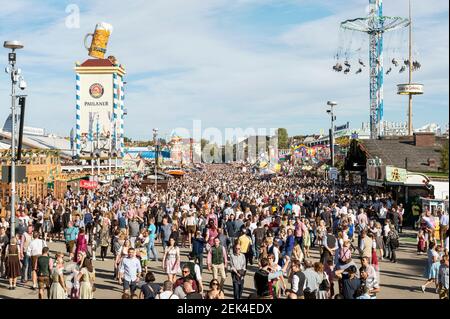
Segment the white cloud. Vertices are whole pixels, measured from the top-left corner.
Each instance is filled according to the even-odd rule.
[[[341,20],[364,14],[365,1],[355,1],[338,4],[327,2],[320,5],[336,10],[333,15],[295,26],[275,38],[266,37],[263,44],[247,42],[252,40],[252,35],[233,34],[217,27],[216,19],[223,13],[275,2],[271,0],[216,0],[130,1],[125,12],[122,1],[112,0],[106,5],[102,2],[89,2],[90,7],[81,6],[81,29],[67,29],[64,24],[66,14],[63,6],[57,10],[53,7],[51,25],[22,35],[22,39],[28,46],[19,60],[29,81],[30,109],[30,122],[67,135],[74,123],[75,101],[74,62],[88,58],[82,42],[85,33],[92,32],[97,22],[104,21],[112,23],[114,27],[108,53],[116,56],[127,67],[128,83],[126,105],[129,112],[126,124],[126,134],[135,137],[149,137],[153,126],[169,132],[175,127],[190,127],[192,119],[203,119],[204,126],[229,127],[259,127],[286,126],[292,133],[309,132],[328,126],[328,118],[324,110],[326,101],[333,98],[339,101],[339,116],[366,122],[368,117],[368,70],[358,76],[345,77],[332,71],[333,55],[338,45],[338,27]],[[449,10],[443,1],[434,0],[429,6],[417,3],[416,41],[420,44],[423,69],[416,75],[426,86],[426,95],[423,101],[434,96],[448,96],[448,30],[448,20],[434,22],[432,16]],[[395,85],[405,77],[393,73],[386,81],[386,110],[404,101],[394,93]],[[385,13],[400,14],[405,11],[401,1],[388,5],[385,0]],[[0,80],[0,102],[8,103],[6,80],[3,76]],[[51,112],[57,120],[49,122],[46,114]],[[312,5],[314,1],[301,0],[299,5]],[[0,113],[5,118],[8,111],[5,107]],[[292,4],[296,0],[284,0]]]

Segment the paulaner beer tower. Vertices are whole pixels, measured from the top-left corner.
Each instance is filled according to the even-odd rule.
[[[126,73],[124,67],[118,63],[114,56],[104,57],[109,37],[113,28],[105,22],[97,25],[95,32],[92,36],[92,43],[90,47],[86,46],[92,59],[89,59],[82,63],[76,63],[75,69],[76,75],[76,154],[80,159],[107,158],[111,159],[111,157],[119,158],[123,157],[124,141],[124,102],[125,98],[124,87],[124,77]]]

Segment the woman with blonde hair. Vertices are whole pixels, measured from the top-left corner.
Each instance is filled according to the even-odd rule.
[[[308,219],[305,219],[304,223],[306,227],[306,231],[304,232],[303,233],[303,243],[306,257],[309,258],[310,258],[310,253],[311,239],[309,229],[310,231],[310,223]]]
[[[63,274],[64,268],[64,259],[63,261],[64,254],[59,251],[56,255],[56,263],[53,268],[51,276],[51,281],[52,283],[50,289],[49,299],[66,299],[67,295],[67,289],[65,281]]]
[[[375,228],[373,232],[373,233],[375,237],[376,249],[381,260],[383,260],[384,253],[383,249],[384,245],[382,232],[382,230],[383,232],[381,223],[377,222],[375,224]]]
[[[77,278],[80,283],[80,288],[79,299],[93,299],[94,284],[95,278],[95,272],[92,263],[91,259],[87,258],[84,258]]]
[[[299,243],[296,243],[294,247],[292,255],[292,259],[298,260],[301,264],[302,262],[303,264],[304,256],[303,252]]]
[[[119,268],[122,261],[122,260],[128,256],[128,249],[131,248],[131,244],[129,240],[130,239],[125,238],[119,252],[116,256],[115,262],[116,268],[117,269]],[[120,239],[119,240],[120,242]]]
[[[287,231],[288,229],[292,229],[293,232],[295,230],[295,226],[294,224],[295,220],[294,219],[290,219],[288,222],[288,223],[286,227]]]
[[[314,265],[314,271],[319,275],[320,281],[319,290],[318,288],[316,298],[319,299],[329,299],[330,297],[330,290],[331,284],[329,278],[327,274],[324,270],[324,266],[321,262],[316,262]]]
[[[317,229],[317,239],[318,239],[317,244],[319,247],[323,247],[322,246],[323,241],[327,234],[327,232],[325,222],[324,220],[320,220],[319,225]]]

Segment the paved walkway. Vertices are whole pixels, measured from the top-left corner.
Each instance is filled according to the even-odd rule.
[[[380,274],[381,291],[378,295],[378,299],[438,299],[438,295],[434,292],[434,288],[430,285],[426,293],[421,292],[420,287],[424,282],[422,275],[426,260],[426,255],[418,256],[416,252],[415,233],[411,231],[405,231],[401,236],[401,245],[397,254],[398,262],[395,264],[388,261],[380,261]],[[96,288],[95,299],[121,299],[122,289],[113,278],[113,262],[110,255],[105,261],[97,260],[93,262],[96,270]],[[26,285],[19,284],[16,290],[12,291],[8,290],[8,283],[6,279],[0,279],[0,298],[7,299],[15,298],[30,299],[37,299],[37,291],[30,290],[31,282]],[[253,285],[253,275],[256,267],[250,267],[245,282],[244,298],[254,292]],[[161,262],[152,262],[151,269],[155,274],[157,283],[161,283],[168,277],[163,273]],[[53,256],[56,251],[65,251],[65,245],[61,242],[48,243]],[[229,274],[225,284],[225,295],[227,299],[233,297],[232,292],[232,286],[231,277]],[[205,269],[203,275],[203,282],[206,290],[209,282],[212,278],[212,274]],[[318,260],[318,253],[317,249],[313,249],[312,254],[314,262]],[[187,249],[182,249],[182,261],[187,261]],[[162,258],[162,247],[158,245],[158,252]],[[337,292],[337,284],[335,281],[336,289]]]

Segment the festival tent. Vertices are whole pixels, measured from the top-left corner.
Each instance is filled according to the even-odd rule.
[[[182,170],[178,169],[169,169],[171,170],[166,170],[165,173],[171,175],[171,176],[175,176],[180,177],[185,175],[187,173]]]
[[[140,153],[141,158],[150,159],[155,159],[155,152],[153,151],[146,151]],[[168,151],[161,151],[158,153],[158,157],[168,159],[170,158],[170,152]]]

